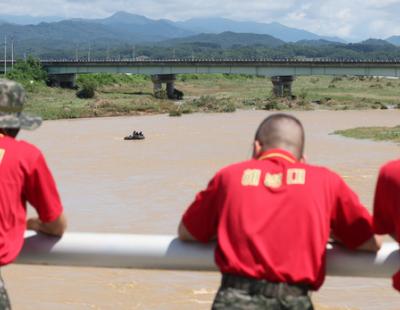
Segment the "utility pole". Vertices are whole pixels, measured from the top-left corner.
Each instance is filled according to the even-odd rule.
[[[109,61],[110,59],[110,48],[108,44],[107,45],[106,60]]]
[[[11,44],[11,68],[13,71],[14,59],[14,37],[12,37]]]
[[[91,43],[89,42],[88,57],[88,61],[90,61],[91,55]]]
[[[4,41],[4,75],[8,74],[7,73],[7,38],[5,34]]]

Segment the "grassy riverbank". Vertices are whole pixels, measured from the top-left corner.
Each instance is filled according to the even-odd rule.
[[[379,141],[392,141],[400,144],[400,125],[393,127],[362,127],[344,130],[336,131],[333,133],[348,137],[362,139],[369,139]]]
[[[400,80],[393,80],[378,78],[325,77],[298,77],[293,84],[293,100],[273,98],[272,93],[272,84],[268,78],[237,75],[177,75],[176,88],[184,92],[184,100],[180,101],[163,100],[154,98],[152,94],[152,83],[149,77],[137,76],[100,74],[96,75],[79,76],[79,83],[89,79],[97,84],[96,96],[91,99],[80,99],[76,97],[76,90],[47,87],[44,83],[36,82],[26,85],[28,93],[27,111],[41,116],[45,119],[51,119],[127,115],[137,115],[157,113],[168,113],[172,116],[196,112],[231,112],[237,109],[296,110],[330,109],[334,110],[400,108],[400,99],[398,95],[400,87]]]

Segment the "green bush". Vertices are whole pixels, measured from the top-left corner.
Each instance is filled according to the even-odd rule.
[[[257,99],[244,99],[242,102],[243,105],[246,106],[256,106],[257,104]]]
[[[16,81],[20,83],[29,91],[34,91],[38,85],[43,85],[47,80],[47,73],[41,65],[39,60],[32,57],[29,57],[26,61],[18,60],[15,64],[13,69],[7,73],[5,77],[8,79]]]
[[[274,101],[270,101],[265,104],[264,109],[267,110],[279,110],[279,106],[278,102],[273,100]]]
[[[193,113],[193,111],[191,107],[184,105],[181,110],[182,114],[188,114]]]
[[[178,74],[178,79],[183,82],[189,80],[197,80],[199,79],[199,75],[195,74],[180,74],[179,76]]]
[[[79,75],[77,79],[77,83],[80,84],[89,81],[95,83],[98,87],[114,85],[130,84],[135,83],[143,83],[151,78],[147,77],[149,76],[139,75],[118,74],[102,73],[97,74],[85,74]]]
[[[172,117],[178,117],[182,115],[182,112],[178,109],[173,109],[169,111],[169,116]]]
[[[168,95],[166,90],[162,89],[158,90],[154,92],[154,97],[158,99],[168,99]]]
[[[211,96],[201,96],[201,97],[192,101],[191,104],[193,106],[197,109],[201,111],[210,112],[234,112],[236,109],[236,105],[232,102],[230,98],[221,98],[221,99]]]
[[[336,76],[331,80],[331,84],[332,83],[338,82],[343,80],[342,77]]]
[[[76,96],[79,98],[84,99],[89,99],[94,97],[97,88],[97,84],[94,81],[88,80],[84,81],[81,81],[79,86],[79,90],[76,92]]]
[[[209,106],[212,106],[216,104],[216,98],[211,96],[201,96],[200,98],[196,99],[193,100],[192,103],[194,106],[201,108]]]
[[[217,111],[220,112],[234,112],[236,111],[236,107],[234,103],[227,100],[223,101],[222,101],[220,105],[218,107]]]
[[[304,101],[306,98],[308,94],[307,90],[303,88],[298,95],[299,98]]]

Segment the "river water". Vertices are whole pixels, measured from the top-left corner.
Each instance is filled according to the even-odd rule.
[[[216,170],[227,164],[249,158],[251,153],[251,143],[256,127],[270,113],[262,111],[240,111],[230,114],[194,114],[174,119],[165,115],[52,121],[45,122],[41,128],[34,132],[22,132],[21,138],[31,141],[42,149],[56,178],[69,220],[69,231],[150,234],[174,234],[181,215],[198,190],[202,189]],[[15,309],[208,309],[219,283],[219,273],[212,273],[57,267],[11,265],[1,269]],[[328,166],[343,175],[346,180],[359,194],[362,201],[370,208],[372,201],[375,182],[379,166],[386,161],[400,156],[400,148],[392,143],[350,139],[329,134],[335,130],[358,126],[399,125],[400,111],[315,111],[294,113],[306,127],[306,151],[309,162]],[[400,309],[400,296],[392,290],[390,280],[328,277],[322,289],[312,297],[321,309]],[[147,138],[143,141],[125,141],[121,138],[133,130],[142,130]]]

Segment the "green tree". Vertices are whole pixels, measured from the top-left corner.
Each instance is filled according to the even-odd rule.
[[[9,71],[6,76],[6,78],[22,83],[24,86],[32,84],[32,82],[38,82],[45,83],[47,80],[47,73],[42,66],[39,60],[32,57],[29,57],[26,61],[18,60],[14,66],[13,70]]]

